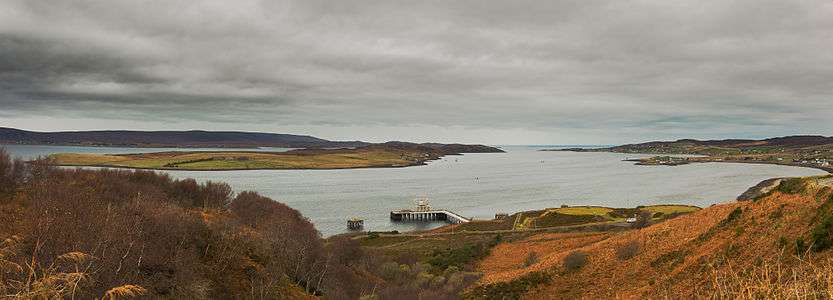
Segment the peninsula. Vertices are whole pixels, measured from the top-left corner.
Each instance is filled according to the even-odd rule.
[[[50,155],[53,164],[61,166],[85,166],[164,170],[183,170],[200,171],[278,169],[337,169],[402,167],[423,165],[428,161],[435,160],[447,155],[459,155],[465,153],[499,153],[504,151],[497,148],[480,145],[446,144],[420,144],[401,142],[389,142],[354,148],[326,149],[298,149],[284,152],[236,151],[174,151],[150,153],[124,154],[89,154],[67,153]]]

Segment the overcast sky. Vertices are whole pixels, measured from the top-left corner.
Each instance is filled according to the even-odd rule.
[[[0,0],[0,126],[37,130],[132,129],[184,129],[239,130],[308,134],[330,139],[380,141],[395,140],[513,144],[613,144],[646,140],[684,138],[762,137],[795,134],[833,135],[833,0],[659,0],[489,1],[485,0],[411,1],[270,1],[226,0],[92,1]]]

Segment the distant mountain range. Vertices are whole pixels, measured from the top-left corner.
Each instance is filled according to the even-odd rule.
[[[441,155],[445,155],[465,153],[498,153],[503,151],[494,147],[479,145],[395,142],[377,143],[370,143],[359,141],[331,141],[310,136],[285,134],[249,132],[221,131],[139,131],[120,130],[90,131],[40,132],[29,131],[12,128],[0,127],[0,144],[97,146],[130,147],[235,148],[271,147],[316,149],[327,148],[359,148],[364,147],[380,149],[419,151]]]
[[[88,131],[40,132],[29,131],[11,128],[0,127],[0,144],[59,145],[142,147],[192,147],[225,148],[273,147],[292,148],[322,148],[345,147],[360,147],[369,145],[369,143],[358,141],[331,141],[310,136],[302,135],[249,132],[221,131],[134,131],[122,130]]]

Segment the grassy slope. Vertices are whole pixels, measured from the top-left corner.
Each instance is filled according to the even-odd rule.
[[[660,212],[664,214],[685,213],[689,213],[694,212],[701,209],[698,207],[686,205],[652,205],[650,206],[644,206],[642,209],[650,211],[656,213]]]
[[[697,207],[684,205],[652,205],[634,209],[599,207],[601,206],[577,206],[557,208],[552,208],[541,211],[526,213],[522,213],[515,225],[515,229],[526,229],[587,224],[594,223],[617,222],[623,222],[628,218],[639,212],[640,210],[649,211],[655,214],[661,212],[664,216],[658,216],[654,219],[661,219],[668,215],[689,213],[701,209]]]
[[[88,154],[57,154],[52,156],[58,165],[71,166],[106,166],[151,169],[186,170],[222,170],[245,169],[332,169],[378,167],[398,167],[419,164],[427,158],[435,158],[436,156],[427,157],[419,152],[376,149],[357,149],[355,150],[342,150],[299,152],[170,152],[120,155]]]
[[[794,194],[775,192],[754,202],[735,202],[714,206],[639,230],[616,233],[564,233],[536,235],[521,241],[501,244],[494,248],[491,255],[478,265],[479,270],[486,273],[479,284],[486,284],[511,281],[535,271],[545,271],[554,274],[552,281],[526,295],[530,299],[546,299],[558,294],[560,298],[584,297],[589,298],[638,298],[645,297],[654,298],[697,295],[710,296],[720,293],[737,296],[729,287],[733,285],[750,287],[760,291],[781,291],[790,292],[790,288],[802,285],[811,278],[833,278],[830,272],[800,278],[797,282],[776,285],[753,282],[751,275],[735,277],[736,273],[745,270],[761,272],[764,267],[777,265],[785,268],[784,273],[800,269],[801,264],[795,256],[797,239],[808,240],[811,231],[818,223],[819,210],[828,210],[832,205],[823,206],[831,197],[831,189],[823,187],[810,178],[808,190]],[[561,265],[565,256],[576,249],[588,253],[588,264],[577,271],[567,273]],[[616,250],[633,241],[641,244],[639,254],[628,260],[617,259]],[[831,257],[831,249],[805,256],[805,261],[826,264]],[[522,261],[533,250],[540,255],[540,262],[529,267],[523,267]],[[833,291],[830,284],[814,289]],[[728,218],[737,209],[742,212],[734,217]],[[724,282],[717,286],[712,282]],[[828,179],[822,184],[831,184]]]

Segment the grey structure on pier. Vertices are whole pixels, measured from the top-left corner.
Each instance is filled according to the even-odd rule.
[[[390,214],[391,221],[446,221],[454,224],[471,222],[470,220],[455,213],[444,209],[432,209],[429,204],[427,199],[417,199],[416,210],[407,209],[391,211]]]

